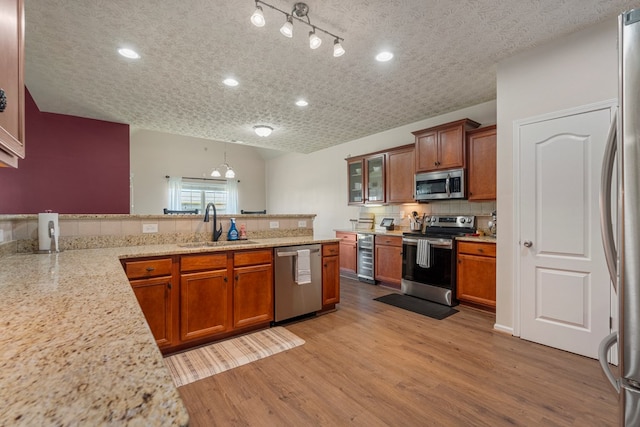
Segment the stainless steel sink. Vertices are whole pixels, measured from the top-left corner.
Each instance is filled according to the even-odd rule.
[[[245,245],[250,244],[254,244],[258,242],[250,240],[236,240],[234,241],[215,241],[217,242],[209,241],[193,242],[179,243],[178,246],[185,248],[198,248],[209,247],[232,246]]]

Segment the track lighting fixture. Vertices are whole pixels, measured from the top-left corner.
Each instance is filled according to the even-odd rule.
[[[263,14],[263,10],[261,4],[279,12],[286,16],[286,21],[279,30],[283,35],[289,38],[293,38],[293,21],[294,19],[310,27],[309,38],[309,45],[311,49],[318,49],[322,43],[322,39],[316,34],[316,30],[325,33],[334,39],[333,57],[338,57],[343,55],[345,51],[341,43],[344,39],[328,31],[311,24],[310,19],[308,15],[309,11],[309,7],[306,3],[300,2],[295,3],[291,13],[286,12],[261,0],[255,0],[256,8],[251,18],[251,22],[256,26],[261,27],[265,25],[266,21]]]

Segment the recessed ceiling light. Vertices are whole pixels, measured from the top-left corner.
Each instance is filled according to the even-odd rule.
[[[308,105],[308,102],[302,99],[301,99],[297,101],[296,100],[295,104],[300,107],[304,107]]]
[[[382,51],[384,52],[381,52],[375,57],[377,61],[381,62],[385,62],[390,60],[394,57],[393,53],[386,51]]]
[[[238,86],[239,82],[236,80],[232,78],[227,78],[223,80],[223,82],[226,86],[233,87]]]
[[[138,59],[141,57],[138,53],[131,49],[125,48],[118,48],[118,53],[123,56],[130,59]]]

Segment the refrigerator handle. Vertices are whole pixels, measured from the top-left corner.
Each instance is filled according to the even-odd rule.
[[[620,384],[618,380],[614,375],[610,368],[607,355],[609,350],[613,345],[617,344],[618,338],[617,331],[609,335],[603,339],[599,346],[598,353],[598,359],[602,369],[606,377],[614,388],[618,394],[620,392]]]
[[[613,175],[617,141],[616,133],[617,129],[617,115],[615,111],[611,122],[606,144],[602,167],[601,178],[601,185],[599,199],[601,231],[605,257],[610,276],[615,290],[617,291],[617,269],[616,262],[617,258],[612,221],[611,192],[611,184]]]

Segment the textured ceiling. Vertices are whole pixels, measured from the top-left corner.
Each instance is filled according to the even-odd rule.
[[[41,110],[130,124],[133,129],[147,129],[292,152],[307,153],[496,98],[496,64],[504,58],[606,19],[612,19],[623,10],[640,6],[640,1],[604,0],[308,0],[310,22],[344,38],[345,56],[332,57],[332,40],[320,32],[324,44],[317,50],[308,49],[308,27],[295,21],[293,39],[284,38],[279,32],[285,16],[264,6],[266,26],[258,29],[248,21],[256,5],[252,0],[144,0],[26,0],[26,85]],[[115,50],[122,45],[133,47],[143,57],[136,61],[122,59]],[[251,131],[255,124],[267,124],[275,129],[270,137],[260,138]],[[378,64],[373,57],[384,47],[394,52],[394,60]],[[270,4],[287,11],[292,10],[294,1],[270,0]],[[222,79],[233,75],[241,84],[233,89],[222,85]],[[310,104],[302,109],[293,102],[304,97]]]

